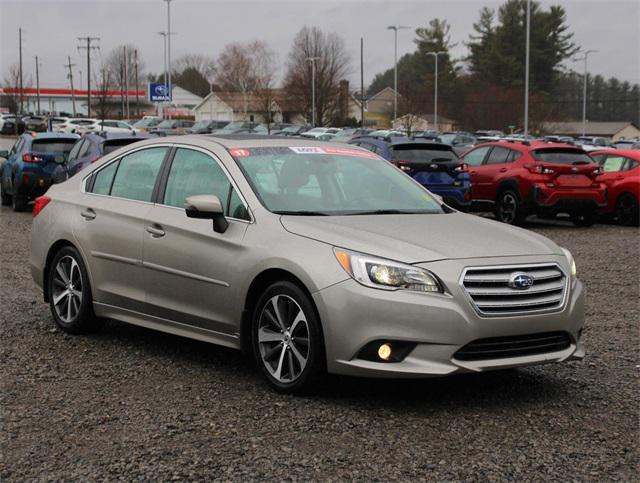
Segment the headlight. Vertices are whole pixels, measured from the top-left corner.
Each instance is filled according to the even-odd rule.
[[[424,269],[410,265],[336,248],[333,248],[336,258],[345,271],[355,280],[361,284],[369,287],[390,290],[407,290],[432,293],[442,293],[443,289],[435,276],[430,272]]]
[[[561,247],[561,249],[567,260],[569,264],[570,268],[571,277],[575,279],[577,272],[575,261],[570,251],[566,249]]]

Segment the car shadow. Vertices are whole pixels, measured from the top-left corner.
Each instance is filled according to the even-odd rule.
[[[576,388],[558,374],[557,364],[527,368],[458,375],[438,378],[406,379],[376,379],[329,375],[323,383],[303,399],[318,403],[357,408],[361,410],[398,409],[421,412],[458,410],[466,408],[485,408],[500,407],[507,403],[524,406],[537,403],[544,404],[559,400],[569,400],[575,396]],[[135,352],[135,357],[140,357],[142,363],[152,358],[183,367],[192,365],[198,374],[210,370],[213,378],[236,379],[240,390],[259,391],[262,397],[292,402],[299,399],[277,394],[261,380],[261,376],[250,358],[233,349],[168,334],[116,321],[108,321],[102,331],[90,337],[118,345],[119,350]]]

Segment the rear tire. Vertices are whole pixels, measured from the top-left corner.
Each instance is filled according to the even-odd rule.
[[[594,225],[597,221],[599,216],[597,212],[592,211],[590,212],[576,212],[570,214],[571,219],[575,226],[582,227],[590,227]]]
[[[269,385],[278,392],[289,394],[307,394],[318,387],[326,372],[326,357],[320,321],[309,297],[299,286],[287,281],[281,281],[273,284],[266,289],[257,303],[252,319],[252,343],[255,360]]]
[[[508,189],[499,193],[495,213],[496,218],[503,223],[520,226],[524,223],[526,216],[520,197],[514,190]]]
[[[92,294],[88,274],[81,256],[74,247],[68,246],[58,251],[52,260],[48,275],[47,293],[51,311],[54,321],[63,331],[72,334],[80,334],[97,331],[102,325],[102,321],[95,316],[92,303]]]
[[[23,212],[27,210],[28,205],[28,201],[26,195],[22,195],[16,192],[14,187],[14,191],[11,197],[13,209],[16,212]]]
[[[615,209],[615,218],[618,223],[624,226],[640,226],[640,213],[638,200],[630,193],[624,193],[617,198]]]
[[[1,180],[0,183],[0,194],[1,202],[2,206],[8,206],[12,205],[12,196],[5,193],[5,191],[2,185]]]

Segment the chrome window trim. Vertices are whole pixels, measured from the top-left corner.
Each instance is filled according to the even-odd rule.
[[[81,186],[81,192],[86,195],[122,200],[132,202],[167,207],[183,211],[185,209],[164,204],[119,197],[111,195],[105,195],[86,191],[88,180],[93,176],[110,165],[133,153],[146,149],[165,147],[170,149],[175,148],[184,148],[199,151],[211,157],[221,168],[233,187],[236,191],[248,214],[251,220],[245,220],[232,217],[224,217],[230,220],[241,222],[249,224],[255,223],[255,219],[243,194],[234,179],[230,174],[228,170],[214,153],[206,149],[185,144],[167,143],[161,143],[142,146],[115,157],[89,173],[83,178]]]
[[[458,283],[466,298],[477,315],[482,318],[503,318],[517,316],[536,315],[550,313],[562,312],[566,307],[567,302],[569,298],[570,282],[570,277],[562,267],[556,262],[541,262],[528,264],[522,263],[518,264],[496,265],[477,265],[465,266],[458,281]],[[513,270],[511,269],[526,271],[526,268],[533,268],[553,267],[558,269],[564,277],[563,298],[558,306],[552,308],[533,310],[526,310],[510,312],[503,314],[488,314],[479,309],[464,285],[464,278],[469,270],[483,270],[487,269],[506,270]]]

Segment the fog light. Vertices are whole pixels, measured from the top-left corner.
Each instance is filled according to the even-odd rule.
[[[390,359],[392,353],[392,349],[390,345],[387,343],[383,343],[378,349],[378,354],[379,358],[386,361]]]

